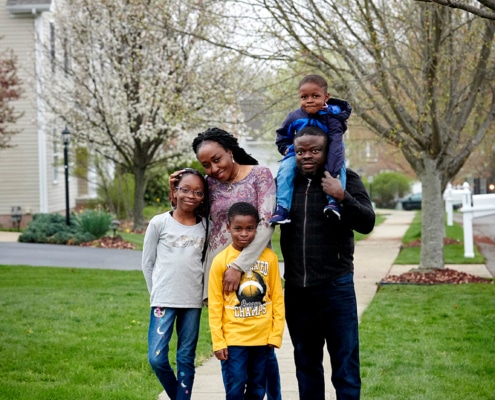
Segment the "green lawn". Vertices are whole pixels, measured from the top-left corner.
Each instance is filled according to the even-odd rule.
[[[462,226],[454,222],[453,226],[446,226],[445,237],[447,238],[456,240],[460,243],[448,244],[444,245],[444,260],[445,264],[482,264],[485,260],[483,256],[479,252],[477,246],[474,246],[475,258],[465,258],[464,255],[463,230]],[[394,263],[397,264],[419,264],[421,247],[417,246],[418,247],[408,247],[402,248]],[[419,210],[415,216],[405,235],[402,240],[402,243],[407,244],[421,239],[421,218],[422,214]]]
[[[106,399],[111,400],[154,399],[162,389],[147,363],[147,331],[149,315],[149,298],[142,272],[39,267],[0,266],[0,400],[87,400]],[[495,285],[490,284],[420,286],[414,285],[383,285],[363,315],[360,327],[361,356],[364,399],[444,400],[491,399],[495,390],[495,340]],[[197,364],[212,354],[207,309],[203,309]],[[412,226],[406,237],[414,237],[418,226]],[[175,338],[171,343],[171,357],[175,351]]]
[[[82,400],[101,399],[154,399],[162,390],[147,361],[147,331],[149,319],[149,297],[142,272],[78,269],[0,266],[0,400],[57,400],[78,399]],[[198,347],[198,363],[211,355],[211,348],[206,309],[202,316],[202,333]],[[172,348],[175,353],[175,339]]]
[[[32,267],[0,266],[0,400],[135,399],[154,399],[161,389],[147,362],[147,329],[149,314],[148,294],[141,271],[117,271]],[[383,285],[363,315],[360,329],[363,393],[364,399],[408,399],[442,400],[489,399],[495,392],[495,340],[495,284],[469,284],[427,286],[405,285]],[[207,310],[204,308],[198,350],[198,364],[212,353],[207,321]],[[176,350],[172,340],[172,353]]]
[[[121,232],[119,231],[118,233],[122,238],[124,240],[131,243],[135,244],[138,250],[142,250],[143,248],[144,234],[135,233],[129,232]]]
[[[361,356],[363,385],[362,399],[393,400],[444,400],[495,399],[495,339],[495,284],[467,284],[463,285],[439,285],[429,286],[407,285],[390,285],[382,287],[364,313],[360,327]]]

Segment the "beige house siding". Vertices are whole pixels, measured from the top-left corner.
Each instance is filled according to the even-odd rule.
[[[36,66],[39,61],[36,50],[36,31],[43,35],[43,31],[47,31],[49,16],[48,12],[41,13],[13,14],[8,11],[4,1],[0,5],[0,37],[0,49],[13,49],[18,59],[19,75],[23,81],[23,97],[14,104],[16,109],[25,113],[15,126],[22,131],[12,137],[10,144],[15,147],[0,150],[0,227],[8,228],[12,226],[10,215],[12,206],[21,206],[24,214],[65,212],[65,186],[63,164],[63,148],[61,137],[62,125],[58,132],[49,132],[44,123],[45,110],[36,95]],[[74,207],[77,194],[77,186],[76,179],[70,179],[70,207]],[[57,140],[59,165],[57,180],[54,171],[53,140]],[[23,226],[30,218],[26,215],[23,219]]]

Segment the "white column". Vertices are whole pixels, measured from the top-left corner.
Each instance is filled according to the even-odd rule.
[[[473,218],[473,213],[472,209],[470,210],[463,210],[463,223],[464,245],[464,258],[474,258],[474,251],[473,228],[472,224]]]
[[[453,204],[451,200],[452,196],[452,187],[451,183],[448,183],[445,192],[444,191],[445,210],[447,214],[447,225],[449,226],[453,226]]]
[[[462,207],[470,207],[472,206],[472,202],[471,193],[470,187],[468,182],[464,182],[463,185],[463,191],[464,191],[462,199]]]

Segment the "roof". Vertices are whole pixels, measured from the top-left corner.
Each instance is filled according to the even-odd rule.
[[[7,9],[10,13],[15,14],[27,14],[36,13],[44,11],[49,11],[51,4],[52,0],[7,0]]]

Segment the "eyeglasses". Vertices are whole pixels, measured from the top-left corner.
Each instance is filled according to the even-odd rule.
[[[176,187],[177,191],[178,190],[185,195],[187,195],[192,192],[195,197],[199,198],[203,198],[204,196],[204,192],[200,191],[194,191],[190,189],[180,187]]]

